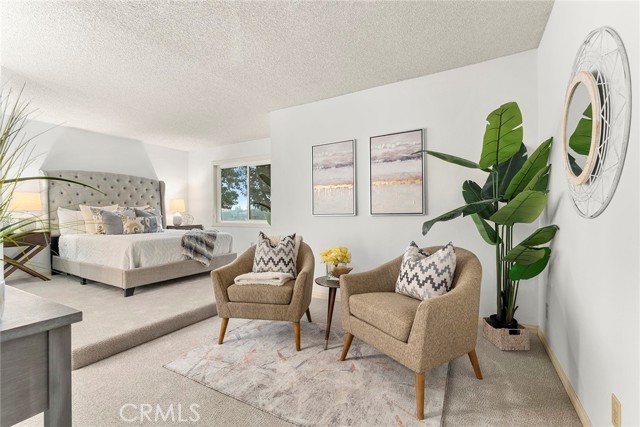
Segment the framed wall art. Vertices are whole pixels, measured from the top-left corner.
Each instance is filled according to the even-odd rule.
[[[425,214],[424,169],[423,137],[423,129],[409,131],[378,136],[370,137],[370,211],[372,215],[419,214]]]
[[[355,139],[312,146],[312,185],[313,189],[312,212],[313,216],[351,216],[356,215],[355,156]]]

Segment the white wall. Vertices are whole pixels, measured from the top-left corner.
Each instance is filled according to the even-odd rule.
[[[590,31],[604,25],[614,28],[624,41],[631,64],[632,83],[634,87],[632,131],[625,166],[615,197],[601,216],[590,220],[580,217],[572,208],[564,175],[560,144],[555,145],[552,155],[555,171],[552,175],[548,219],[561,227],[552,247],[554,251],[547,285],[540,288],[540,325],[591,420],[595,426],[611,425],[611,393],[615,393],[622,403],[622,419],[625,426],[640,426],[639,343],[640,339],[639,318],[639,217],[638,171],[640,153],[638,149],[639,125],[638,119],[639,53],[639,7],[637,2],[556,2],[538,51],[539,127],[541,135],[553,135],[559,143],[563,102],[575,55],[583,40]],[[544,309],[545,301],[549,307],[549,318],[545,318]]]
[[[463,204],[460,187],[465,179],[473,179],[483,184],[486,174],[454,166],[433,158],[427,158],[427,216],[370,216],[369,211],[369,137],[393,132],[426,128],[426,147],[431,150],[446,152],[474,160],[479,160],[485,127],[485,119],[489,112],[506,102],[517,101],[523,113],[525,142],[529,147],[538,145],[536,51],[522,53],[437,74],[401,82],[271,113],[271,133],[273,228],[276,233],[300,232],[316,253],[316,275],[325,270],[318,257],[320,250],[339,244],[349,247],[353,255],[353,267],[361,272],[402,254],[411,239],[423,246],[444,244],[451,240],[458,246],[468,248],[478,255],[484,267],[481,308],[483,316],[495,313],[495,265],[493,248],[483,242],[469,218],[436,225],[426,238],[421,235],[421,228],[424,221]],[[311,145],[356,138],[357,194],[358,215],[354,217],[312,217],[311,212]],[[538,293],[535,280],[521,286],[517,317],[521,322],[537,323]]]
[[[258,231],[262,229],[266,232],[271,228],[267,225],[261,226],[250,225],[232,226],[216,223],[215,214],[214,164],[221,163],[255,159],[270,159],[270,139],[261,139],[242,143],[219,146],[208,149],[189,152],[188,160],[189,196],[190,203],[187,209],[195,218],[195,222],[209,227],[214,226],[218,229],[233,234],[234,240],[234,251],[240,253],[247,249],[251,244],[256,242]]]
[[[149,144],[144,144],[148,157],[159,180],[165,181],[165,205],[167,213],[167,224],[172,224],[172,212],[169,211],[169,203],[171,199],[184,199],[187,208],[189,207],[188,190],[188,152]]]

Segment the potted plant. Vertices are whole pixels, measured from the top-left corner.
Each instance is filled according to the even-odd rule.
[[[100,192],[101,191],[76,181],[54,177],[23,177],[22,175],[29,164],[33,161],[28,145],[34,137],[26,137],[23,132],[32,112],[29,108],[29,103],[22,99],[22,90],[13,98],[11,90],[0,89],[0,258],[2,262],[2,269],[0,273],[0,319],[2,316],[5,302],[4,293],[4,262],[13,263],[12,259],[3,256],[2,245],[6,242],[19,242],[21,238],[30,233],[42,231],[48,231],[48,224],[37,217],[23,218],[12,218],[9,206],[17,185],[21,182],[35,180],[54,180],[83,185]]]
[[[510,102],[488,114],[481,155],[479,163],[443,153],[426,150],[429,155],[463,167],[482,170],[488,174],[483,186],[469,179],[462,184],[462,195],[466,204],[423,223],[423,235],[427,234],[435,223],[461,217],[470,216],[484,241],[495,247],[496,293],[496,313],[485,319],[492,328],[506,330],[494,336],[492,341],[500,347],[509,347],[508,343],[496,343],[496,339],[509,339],[504,337],[520,335],[519,331],[510,333],[506,329],[518,329],[518,323],[514,316],[518,308],[517,301],[518,292],[521,281],[533,278],[546,269],[552,251],[547,245],[554,237],[559,228],[555,225],[549,225],[538,229],[517,244],[512,236],[515,224],[525,224],[534,222],[546,207],[550,170],[549,160],[552,138],[545,141],[529,156],[523,141],[522,116],[518,103]],[[485,336],[492,334],[485,324]]]

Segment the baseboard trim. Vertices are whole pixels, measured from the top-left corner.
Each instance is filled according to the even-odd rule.
[[[564,372],[560,363],[550,347],[547,339],[541,328],[538,328],[538,336],[554,367],[568,395],[570,400],[574,407],[581,422],[584,427],[592,427],[592,424],[583,406],[576,393],[567,376]]]
[[[537,325],[521,323],[521,325],[530,330],[530,332],[538,336],[562,384],[583,426],[584,427],[592,427],[592,424],[583,406],[562,367],[559,361],[551,349],[549,345],[548,341],[541,328]],[[479,325],[482,326],[484,322],[484,318],[479,316]]]

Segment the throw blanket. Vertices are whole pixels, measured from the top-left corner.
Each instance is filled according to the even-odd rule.
[[[288,281],[293,279],[293,275],[289,273],[273,272],[265,272],[257,273],[251,272],[237,276],[233,282],[237,285],[270,285],[279,286],[284,285]]]
[[[197,230],[189,230],[182,236],[181,244],[183,248],[182,252],[187,258],[195,260],[208,267],[213,257],[213,253],[218,231],[216,230],[207,231]]]

